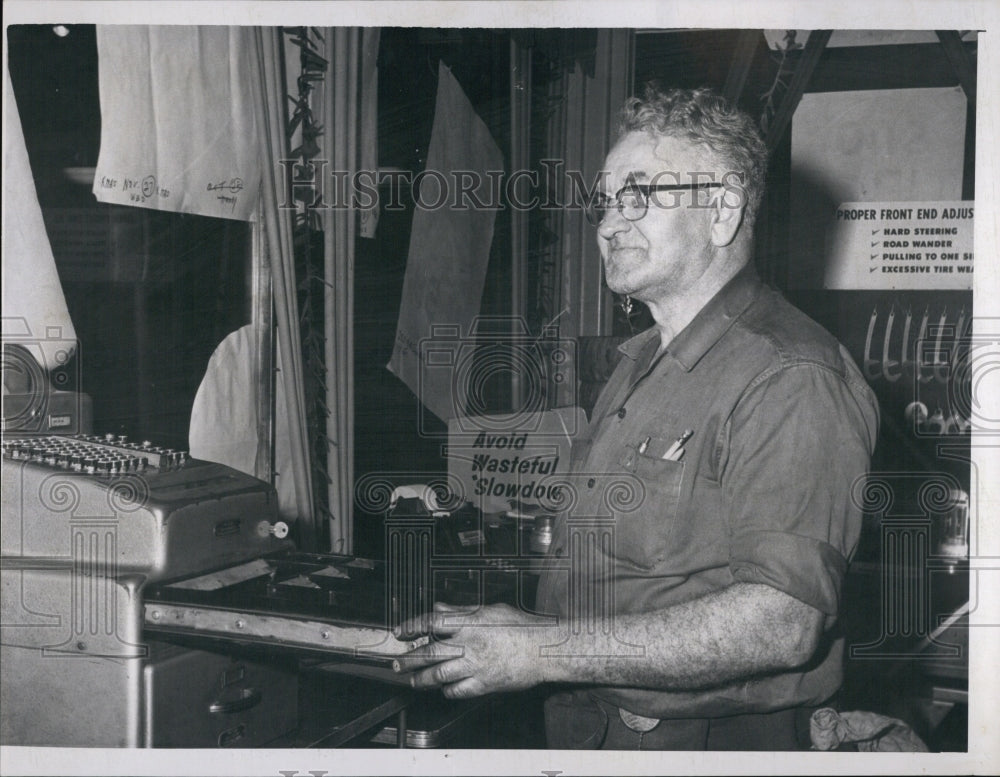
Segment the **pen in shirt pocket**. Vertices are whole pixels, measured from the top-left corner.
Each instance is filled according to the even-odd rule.
[[[684,444],[695,434],[693,430],[689,429],[684,431],[663,455],[661,460],[679,461],[685,452]]]

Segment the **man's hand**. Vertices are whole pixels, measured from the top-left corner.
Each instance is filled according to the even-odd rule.
[[[474,697],[494,692],[526,689],[544,681],[541,646],[559,642],[558,631],[550,619],[530,615],[507,605],[492,605],[484,607],[458,607],[436,603],[430,619],[430,627],[435,640],[398,658],[393,666],[399,671],[417,670],[410,681],[413,687],[422,689],[441,687],[445,696],[453,699]]]
[[[767,584],[737,583],[727,588],[662,610],[616,616],[613,631],[594,633],[584,628],[571,629],[564,619],[558,627],[553,621],[503,605],[460,607],[436,604],[433,613],[403,627],[404,634],[429,629],[438,639],[396,659],[397,671],[417,670],[411,682],[415,688],[441,687],[448,698],[466,698],[504,690],[522,690],[544,682],[566,682],[674,691],[700,691],[746,680],[767,673],[795,669],[811,659],[819,644],[825,614]],[[616,646],[622,644],[642,648],[640,657],[629,651],[619,656]],[[561,646],[557,653],[543,655],[543,646]]]

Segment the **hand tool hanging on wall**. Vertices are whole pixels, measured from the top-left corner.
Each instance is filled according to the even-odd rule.
[[[890,309],[883,342],[882,361],[882,370],[883,376],[887,381],[892,382],[898,381],[902,374],[902,370],[895,369],[900,367],[900,362],[891,360],[889,356],[891,337],[893,329],[895,317],[895,303],[891,303]]]
[[[947,308],[944,308],[939,319],[935,341],[933,368],[933,375],[940,384],[947,384],[949,379],[949,370],[950,360],[944,350],[944,337],[947,326]]]
[[[914,367],[914,363],[910,353],[910,332],[912,321],[912,309],[908,306],[904,322],[903,331],[901,353],[901,372],[912,376]]]
[[[957,371],[960,341],[966,321],[966,314],[963,307],[953,328],[949,326],[947,308],[942,309],[936,325],[928,334],[930,318],[929,306],[925,307],[915,342],[911,345],[910,335],[913,321],[912,309],[907,308],[900,346],[900,358],[896,360],[890,357],[896,314],[896,305],[894,301],[890,306],[883,334],[881,359],[877,358],[873,348],[879,313],[877,304],[872,310],[867,329],[864,352],[863,373],[870,383],[882,378],[891,383],[895,383],[912,369],[914,375],[922,385],[934,381],[948,386]],[[950,350],[946,348],[946,337],[951,337]]]
[[[963,345],[964,332],[966,324],[966,313],[964,305],[960,311],[956,325],[949,369],[949,397],[953,399],[963,396],[963,389],[960,383],[972,379],[969,371],[962,368],[961,360],[968,357],[969,351],[967,343]],[[971,429],[971,421],[955,411],[948,420],[949,433],[962,434]],[[964,404],[961,400],[958,404]]]
[[[917,349],[916,369],[918,378],[920,383],[926,383],[932,380],[933,376],[929,374],[925,374],[923,370],[924,361],[923,354],[923,349],[927,334],[929,319],[929,306],[926,306],[918,332],[916,344]]]
[[[870,318],[866,337],[863,368],[865,377],[870,381],[874,381],[881,377],[881,367],[877,359],[871,358],[871,349],[874,331],[878,315],[877,305],[873,310]]]
[[[958,378],[958,365],[960,357],[959,354],[961,350],[967,353],[967,349],[961,348],[961,342],[964,335],[966,312],[963,305],[960,311],[956,325],[951,353],[950,364],[950,380],[954,380]]]

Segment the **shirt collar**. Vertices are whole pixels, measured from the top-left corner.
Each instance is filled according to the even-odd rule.
[[[699,311],[691,322],[671,341],[666,350],[686,371],[690,371],[760,294],[762,284],[751,260]],[[621,344],[618,349],[634,360],[638,360],[648,347],[653,354],[656,350],[649,342],[659,340],[658,329],[654,326]]]

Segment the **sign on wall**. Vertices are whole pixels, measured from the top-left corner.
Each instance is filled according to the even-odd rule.
[[[793,118],[789,212],[789,287],[796,289],[968,289],[970,280],[953,268],[938,272],[930,266],[929,253],[971,253],[971,220],[944,215],[947,207],[971,208],[972,202],[962,202],[968,100],[960,86],[904,89],[880,89],[804,94]],[[957,226],[950,221],[966,222],[961,234],[915,234],[917,228],[940,229]],[[936,239],[953,242],[953,246],[915,246],[912,242]],[[881,258],[896,253],[921,253],[920,260]],[[837,215],[848,209],[865,213],[853,219]],[[895,270],[891,267],[926,265],[929,270]],[[884,229],[911,229],[911,234],[885,234]],[[917,211],[937,208],[936,216],[920,216]],[[882,214],[883,209],[902,213]]]
[[[974,257],[973,245],[974,207],[970,201],[949,201],[919,202],[845,202],[839,204],[827,230],[825,288],[850,290],[865,289],[939,289],[966,290],[972,288]]]
[[[562,499],[558,489],[566,487],[558,476],[569,471],[572,440],[578,430],[585,428],[586,418],[581,407],[570,407],[523,415],[516,424],[504,425],[504,416],[461,417],[449,420],[449,440],[447,450],[449,474],[464,485],[466,499],[486,512],[505,510],[517,503],[531,505],[549,505],[561,503]]]

